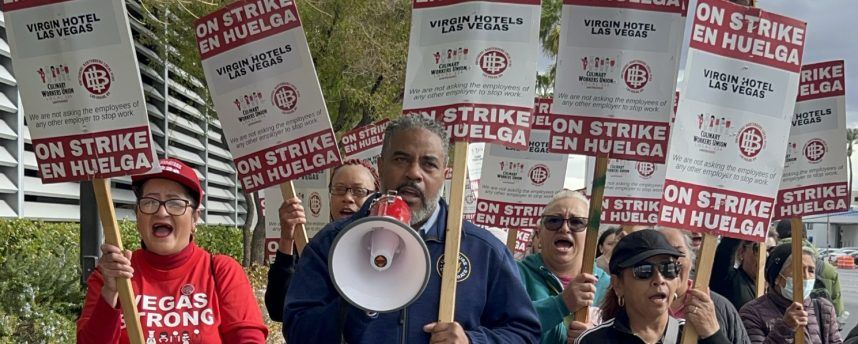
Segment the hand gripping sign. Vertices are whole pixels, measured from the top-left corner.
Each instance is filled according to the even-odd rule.
[[[338,165],[341,161],[335,135],[332,128],[295,3],[291,1],[268,2],[264,3],[236,1],[194,22],[195,32],[208,86],[238,172],[238,177],[245,191],[252,192],[279,183],[285,199],[296,197],[291,180]],[[301,225],[295,239],[300,253],[306,243],[305,229]]]
[[[792,121],[783,174],[775,207],[774,218],[778,219],[847,211],[849,207],[849,198],[846,163],[846,145],[840,144],[846,140],[845,92],[845,76],[844,60],[808,64],[802,67],[798,96]]]
[[[789,135],[789,114],[793,111],[798,88],[806,26],[803,22],[760,10],[715,0],[700,0],[695,10],[685,76],[672,137],[659,219],[659,226],[672,227],[705,234],[698,258],[696,286],[708,286],[717,234],[760,242],[764,240],[774,209],[774,198],[778,192]],[[684,335],[683,344],[696,341],[697,333],[690,329]]]
[[[319,172],[303,176],[293,181],[298,197],[302,201],[307,222],[305,226],[308,238],[312,238],[317,233],[326,225],[331,222],[330,211],[331,202],[328,187],[330,176],[330,168]],[[265,228],[266,236],[265,240],[266,252],[269,263],[273,263],[274,256],[279,248],[279,243],[281,236],[281,226],[279,214],[279,208],[284,202],[282,194],[277,186],[264,189],[264,199],[265,205],[263,211],[265,215]]]
[[[446,125],[451,138],[455,141],[452,186],[440,303],[439,321],[452,323],[454,314],[457,260],[459,248],[468,156],[467,142],[493,142],[521,149],[527,148],[532,114],[538,45],[538,29],[541,10],[539,0],[510,0],[488,1],[464,0],[412,0],[413,9],[403,111],[407,115],[418,115],[433,118]]]
[[[685,20],[684,15],[687,1],[673,0],[647,3],[593,0],[564,0],[553,111],[550,152],[578,154],[663,163],[665,158],[680,50]]]
[[[89,0],[58,2],[38,1],[4,2],[6,26],[22,104],[26,111],[26,120],[31,133],[41,181],[47,183],[94,179],[93,184],[107,243],[123,248],[111,196],[109,178],[147,172],[157,165],[152,143],[142,88],[124,3]],[[125,319],[134,319],[127,322],[127,336],[132,343],[142,343],[143,339],[132,288],[129,279],[118,279],[119,298]]]

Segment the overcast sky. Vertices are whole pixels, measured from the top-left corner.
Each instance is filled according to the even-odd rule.
[[[846,103],[847,117],[847,125],[851,128],[858,127],[858,96],[849,89],[858,86],[858,27],[858,1],[852,0],[758,0],[760,9],[805,21],[807,25],[807,36],[803,59],[804,63],[812,63],[840,59],[845,60],[847,93]],[[584,187],[584,157],[575,157],[570,160],[567,187]],[[684,69],[691,22],[693,18],[690,15],[686,26],[680,70]],[[545,71],[552,61],[543,55],[539,62],[539,71]],[[690,9],[696,8],[697,0],[690,0]]]

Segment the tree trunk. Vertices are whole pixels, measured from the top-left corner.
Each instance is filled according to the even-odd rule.
[[[255,193],[250,193],[244,192],[247,206],[247,211],[245,223],[242,226],[243,251],[242,264],[245,267],[249,267],[251,262],[251,254],[253,234],[257,220],[257,213],[256,208],[257,198]]]
[[[265,250],[265,228],[266,224],[264,210],[261,204],[261,197],[256,197],[255,203],[256,215],[257,221],[252,233],[252,238],[250,248],[250,264],[264,265],[264,262],[266,253]]]

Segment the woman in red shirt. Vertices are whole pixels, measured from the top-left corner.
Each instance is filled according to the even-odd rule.
[[[267,331],[249,281],[239,264],[230,257],[211,254],[194,244],[193,238],[200,215],[199,207],[203,192],[195,172],[179,160],[164,159],[160,161],[161,172],[131,177],[137,201],[136,212],[138,230],[142,241],[142,248],[133,252],[119,250],[115,245],[103,244],[98,269],[89,277],[87,294],[82,314],[77,323],[77,343],[129,343],[118,301],[116,278],[130,278],[146,343],[261,343],[265,342]]]

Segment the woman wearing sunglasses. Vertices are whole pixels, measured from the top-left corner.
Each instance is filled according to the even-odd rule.
[[[581,272],[585,234],[589,202],[581,193],[564,189],[556,194],[552,200],[547,204],[539,222],[534,241],[540,247],[542,252],[530,255],[518,263],[520,273],[528,293],[539,316],[542,327],[542,343],[567,343],[568,322],[564,324],[564,318],[578,310],[593,305],[595,299],[601,296],[609,283],[607,273],[595,266],[593,275]],[[586,326],[577,322],[575,326]]]
[[[843,342],[839,332],[839,325],[833,303],[824,298],[811,298],[810,294],[815,280],[815,251],[807,246],[802,247],[803,276],[794,276],[792,265],[793,260],[791,244],[780,244],[772,251],[767,259],[764,274],[769,287],[764,295],[745,304],[740,311],[740,315],[746,328],[752,343],[788,343],[793,341],[797,327],[802,326],[805,336],[805,343],[816,344],[838,344]],[[803,302],[793,302],[793,288],[798,283],[803,283]]]
[[[211,343],[261,343],[265,341],[267,330],[250,284],[240,265],[234,260],[226,256],[211,254],[194,244],[195,225],[200,217],[199,207],[203,192],[196,173],[181,161],[173,159],[161,159],[161,172],[131,177],[136,200],[137,229],[142,240],[142,249],[131,252],[106,243],[101,246],[102,255],[98,263],[98,270],[92,273],[87,283],[88,290],[82,314],[77,323],[77,343],[128,343],[129,339],[124,327],[118,303],[117,278],[129,278],[136,297],[144,337],[149,342],[168,340],[172,342]]]
[[[268,283],[265,294],[265,301],[266,307],[272,320],[282,322],[283,310],[285,302],[285,298],[297,260],[293,255],[294,247],[294,230],[297,225],[306,223],[306,216],[300,199],[296,197],[283,202],[279,210],[281,229],[281,237],[274,261],[271,265],[268,274]],[[348,218],[360,209],[367,198],[379,189],[379,184],[377,172],[368,161],[351,159],[334,168],[329,186],[331,201],[330,220],[336,221]]]
[[[584,332],[574,343],[600,344],[605,343],[663,343],[667,344],[678,343],[681,339],[682,323],[669,315],[669,308],[676,296],[681,267],[677,259],[683,255],[668,242],[662,234],[654,230],[647,229],[631,233],[620,240],[615,247],[609,266],[611,273],[611,286],[602,309],[603,323]],[[721,329],[716,327],[696,329],[700,337],[699,344],[730,343]]]

